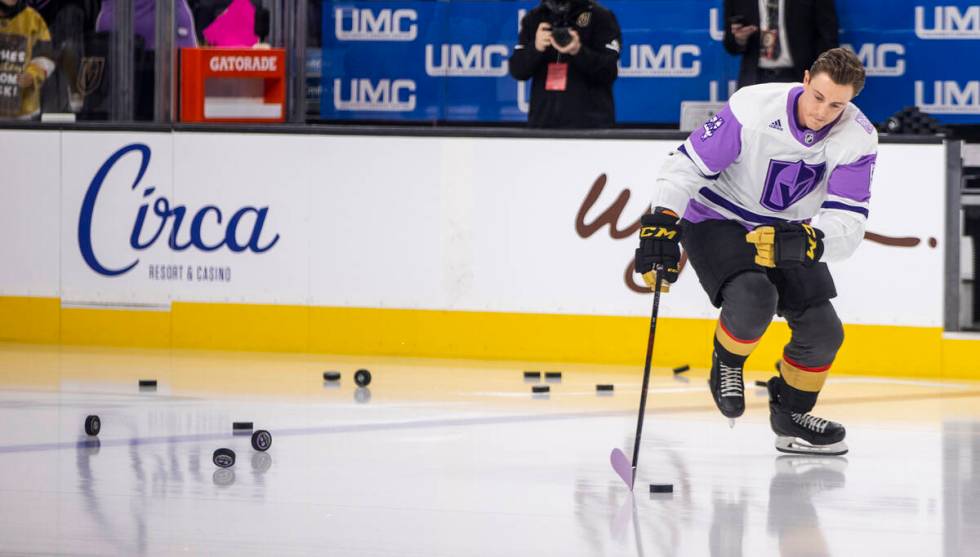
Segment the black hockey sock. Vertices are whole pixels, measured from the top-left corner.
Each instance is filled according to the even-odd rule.
[[[716,335],[714,339],[714,349],[720,361],[727,366],[732,367],[742,368],[748,356],[746,355],[739,355],[728,350]]]
[[[775,389],[775,402],[782,410],[801,414],[810,412],[815,405],[820,392],[810,392],[797,389],[787,384],[782,377],[774,377]]]

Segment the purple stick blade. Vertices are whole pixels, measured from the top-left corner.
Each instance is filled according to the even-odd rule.
[[[631,463],[624,453],[619,449],[617,448],[612,450],[610,457],[610,461],[613,468],[630,489],[631,491],[633,487],[633,475]]]

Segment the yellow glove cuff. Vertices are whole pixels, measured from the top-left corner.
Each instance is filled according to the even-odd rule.
[[[652,290],[656,287],[657,274],[656,271],[650,271],[642,275],[642,276],[647,286]],[[665,293],[669,292],[670,287],[670,283],[664,280],[661,284],[660,292]]]
[[[775,243],[775,229],[770,226],[760,226],[746,234],[746,241],[754,245],[756,249],[755,263],[764,267],[774,268],[776,266],[774,245]]]

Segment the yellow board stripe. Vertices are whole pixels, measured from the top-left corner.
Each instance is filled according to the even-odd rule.
[[[649,326],[648,317],[628,317],[293,306],[176,302],[169,311],[62,308],[57,298],[0,297],[0,341],[141,347],[212,349],[506,360],[545,362],[582,362],[635,365],[641,371]],[[940,328],[863,325],[845,325],[846,340],[834,363],[834,372],[878,376],[904,376],[924,378],[980,379],[980,340],[944,339]],[[660,318],[658,323],[653,362],[658,366],[688,365],[708,368],[717,321],[710,319]],[[745,364],[748,370],[772,370],[791,334],[785,323],[774,322]]]
[[[5,341],[43,343],[58,343],[60,338],[60,300],[56,298],[26,297],[0,297],[0,340]]]

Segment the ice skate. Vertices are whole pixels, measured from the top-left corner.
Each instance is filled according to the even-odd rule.
[[[768,383],[770,399],[770,424],[777,436],[775,444],[777,450],[786,453],[816,455],[843,455],[849,451],[844,439],[847,433],[842,425],[832,421],[814,416],[807,412],[796,412],[781,403],[780,389],[788,388],[779,377],[772,377]]]
[[[723,415],[731,419],[739,417],[743,414],[745,408],[743,374],[742,366],[734,366],[725,364],[719,357],[717,348],[712,354],[712,366],[709,381],[711,392],[716,405]]]

